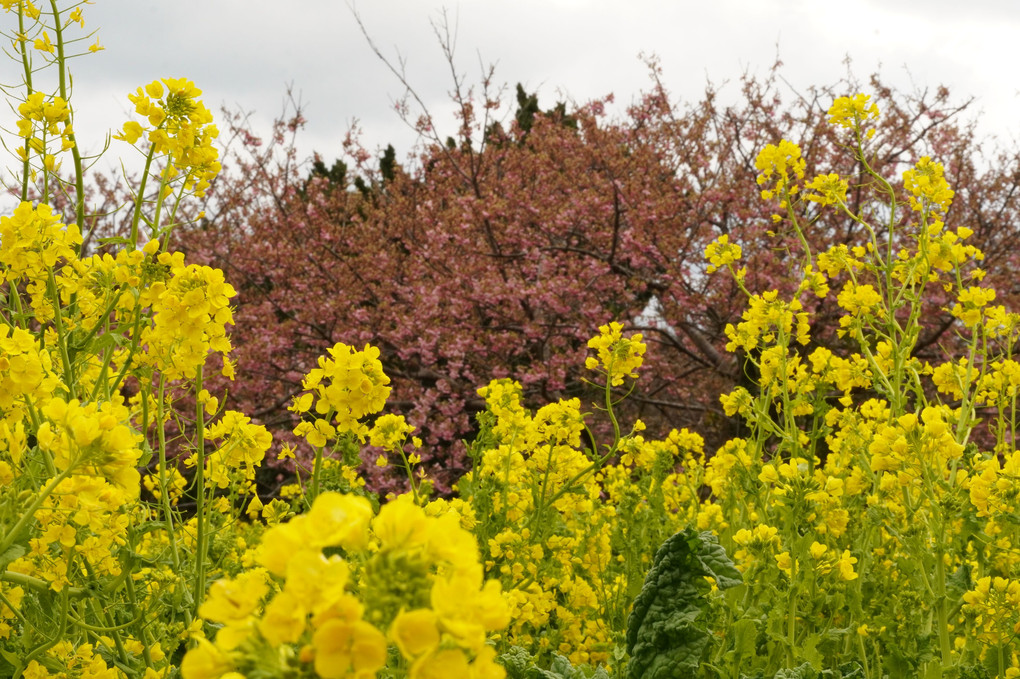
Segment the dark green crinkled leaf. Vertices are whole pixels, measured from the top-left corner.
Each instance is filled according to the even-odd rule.
[[[692,676],[701,663],[703,654],[711,639],[711,634],[700,618],[707,604],[706,596],[711,587],[704,577],[713,577],[720,590],[742,584],[741,575],[711,532],[696,533],[692,528],[686,528],[665,541],[658,551],[641,590],[634,603],[627,630],[627,649],[631,657],[628,672],[631,679],[680,679]]]
[[[716,537],[710,532],[703,532],[697,537],[700,541],[699,548],[694,552],[694,556],[700,563],[703,575],[710,576],[714,578],[719,589],[728,589],[743,584],[743,580],[741,574],[727,554],[725,550],[717,541]]]

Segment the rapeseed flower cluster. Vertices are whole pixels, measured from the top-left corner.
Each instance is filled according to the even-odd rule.
[[[22,201],[10,214],[0,217],[0,279],[4,322],[0,329],[0,555],[0,675],[163,678],[171,674],[171,655],[186,639],[208,577],[227,577],[223,564],[243,563],[250,537],[236,522],[240,509],[215,491],[251,481],[269,443],[268,433],[243,415],[228,411],[208,426],[182,411],[179,399],[190,392],[218,415],[218,398],[200,388],[201,372],[210,351],[222,354],[226,372],[231,372],[225,326],[231,324],[230,298],[235,294],[218,270],[185,264],[183,254],[162,252],[158,239],[139,247],[118,248],[116,238],[103,254],[81,257],[82,234],[50,204],[57,182],[30,174],[27,154],[38,154],[47,173],[58,170],[53,154],[68,150],[74,158],[76,195],[82,196],[81,160],[74,142],[73,111],[66,88],[65,31],[84,25],[81,7],[40,9],[28,1],[2,4],[25,20],[14,47],[29,49],[32,38],[59,76],[55,94],[46,94],[42,78],[25,59],[25,80],[39,87],[17,105],[17,134],[25,143],[18,156],[24,163],[22,196],[37,196],[37,202]],[[178,105],[194,93],[176,91],[179,118],[161,127],[173,133],[179,150],[164,149],[199,182],[212,163],[200,157],[215,131],[198,106]],[[193,473],[172,458],[175,451],[202,462]],[[168,446],[167,428],[174,422],[181,434]],[[198,124],[198,142],[187,141],[186,128]],[[237,478],[225,484],[220,469],[235,470]],[[154,218],[153,232],[168,234]],[[76,204],[80,224],[84,207]]]
[[[185,657],[181,667],[183,679],[211,679],[256,671],[278,673],[314,671],[316,676],[332,679],[375,676],[387,663],[392,648],[408,664],[410,677],[423,678],[460,668],[463,677],[496,678],[504,676],[486,636],[508,625],[508,609],[496,580],[484,581],[476,540],[462,528],[457,513],[429,514],[405,495],[392,500],[376,514],[366,498],[327,492],[318,495],[308,513],[268,528],[256,553],[258,565],[234,577],[214,581],[199,612],[205,620],[221,625],[214,641],[201,640]]]
[[[71,150],[75,145],[73,130],[71,122],[71,111],[66,100],[58,95],[48,97],[44,92],[33,92],[18,107],[19,118],[16,122],[19,136],[24,140],[24,147],[18,147],[16,151],[21,160],[28,160],[31,150],[42,156],[43,167],[50,173],[60,168],[49,144],[50,140],[59,140],[60,147],[57,153]]]
[[[980,638],[994,647],[1008,646],[1020,633],[1020,581],[1001,577],[984,576],[977,581],[974,588],[964,593],[963,598],[965,611],[974,616],[974,622]]]
[[[798,182],[804,178],[806,164],[802,157],[800,147],[786,140],[782,140],[779,145],[768,145],[756,156],[755,167],[759,173],[756,181],[761,186],[770,186],[761,191],[762,198],[766,200],[778,197],[780,210],[788,210],[792,201],[800,189]],[[782,218],[780,213],[772,214],[772,221],[779,222]]]
[[[944,216],[951,204],[955,194],[944,177],[944,169],[941,163],[934,162],[926,155],[920,159],[914,167],[904,171],[903,176],[904,187],[909,194],[909,200],[912,210],[919,212],[930,212],[934,217]]]
[[[596,370],[606,375],[611,385],[616,386],[621,385],[626,377],[636,378],[636,371],[642,364],[646,346],[642,341],[642,335],[637,333],[626,339],[622,334],[623,326],[615,321],[599,328],[600,335],[589,340],[588,347],[597,350],[598,358],[590,357],[586,360],[586,367],[591,370]]]
[[[707,268],[708,273],[712,273],[737,261],[742,257],[742,251],[739,245],[729,242],[729,238],[728,234],[723,234],[706,247],[704,254],[705,259],[709,261],[711,265]]]
[[[129,425],[129,413],[122,403],[110,402],[81,404],[77,399],[66,401],[59,397],[53,397],[39,410],[44,419],[36,433],[39,449],[50,456],[57,471],[62,472],[73,470],[83,473],[90,471],[109,480],[129,493],[137,493],[140,476],[136,467],[140,454],[138,433]]]
[[[158,254],[157,262],[168,269],[165,281],[155,281],[139,295],[138,304],[152,308],[153,324],[142,331],[141,340],[146,349],[142,362],[159,370],[170,379],[194,378],[205,363],[210,351],[219,353],[224,357],[223,374],[233,378],[233,367],[229,359],[230,343],[226,333],[226,325],[234,323],[229,300],[236,295],[234,288],[225,281],[222,271],[201,265],[186,265],[183,252]]]
[[[384,373],[377,348],[367,345],[364,350],[358,351],[340,342],[328,350],[329,357],[319,357],[318,366],[307,374],[302,384],[304,393],[294,400],[290,410],[299,413],[309,413],[314,409],[315,414],[326,416],[303,421],[295,428],[294,433],[306,439],[312,446],[320,448],[337,436],[349,433],[363,440],[369,433],[369,427],[361,421],[365,416],[380,412],[390,392],[389,379]]]
[[[738,347],[746,351],[751,351],[763,344],[770,344],[782,338],[787,342],[792,338],[802,344],[808,344],[810,327],[807,321],[808,316],[803,310],[802,304],[797,298],[788,302],[779,298],[778,291],[773,290],[751,296],[749,308],[742,313],[742,321],[735,326],[731,324],[726,324],[725,333],[728,339],[727,351],[735,351]]]
[[[823,206],[845,204],[848,181],[842,178],[837,174],[831,173],[827,175],[819,175],[806,185],[805,188],[815,193],[805,193],[804,200],[815,202]]]
[[[996,290],[975,286],[971,286],[960,292],[952,309],[952,315],[962,321],[966,327],[972,328],[982,321],[984,317],[983,309],[996,298]]]
[[[859,132],[865,130],[866,138],[871,138],[874,134],[874,129],[871,123],[879,118],[880,113],[877,104],[870,102],[870,95],[856,94],[851,97],[837,97],[828,111],[830,124]]]
[[[49,352],[40,349],[35,337],[29,331],[19,328],[0,327],[0,408],[3,412],[4,418],[0,431],[3,435],[0,445],[6,444],[6,449],[16,465],[21,463],[25,442],[25,419],[29,417],[29,408],[31,404],[42,402],[58,388],[59,378],[53,370],[53,361]]]
[[[0,265],[3,269],[0,273],[0,281],[15,284],[26,284],[33,297],[42,296],[50,272],[60,264],[76,259],[77,248],[82,242],[80,231],[76,225],[66,225],[60,222],[60,215],[44,204],[35,206],[23,200],[11,216],[0,216]]]
[[[205,480],[221,489],[231,488],[244,494],[257,496],[255,492],[255,474],[272,444],[272,436],[264,426],[252,423],[250,418],[239,412],[227,410],[220,419],[206,428],[205,433],[206,440],[217,443],[217,449],[206,456]],[[184,463],[190,466],[198,463],[197,456],[192,456]]]
[[[183,174],[183,189],[202,197],[221,168],[218,158],[218,150],[212,143],[219,136],[212,115],[198,98],[202,93],[192,81],[182,78],[165,78],[152,82],[128,96],[137,113],[145,119],[147,125],[134,121],[127,121],[116,138],[134,145],[145,135],[153,153],[168,156],[167,181]]]

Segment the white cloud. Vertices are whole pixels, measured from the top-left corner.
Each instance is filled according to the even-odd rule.
[[[568,94],[577,102],[614,92],[620,110],[649,85],[639,52],[660,55],[667,85],[680,99],[697,100],[708,78],[717,83],[737,80],[744,70],[763,75],[778,55],[784,62],[783,76],[796,88],[832,84],[845,74],[844,57],[849,57],[859,78],[880,68],[884,79],[899,88],[948,86],[958,99],[977,95],[983,132],[1014,138],[1020,133],[1020,118],[1016,115],[1020,73],[1014,66],[1014,39],[1020,28],[1020,7],[1008,0],[965,4],[943,0],[921,4],[908,1],[867,0],[853,7],[810,0],[720,0],[713,2],[678,0],[465,0],[449,4],[448,16],[457,26],[457,68],[476,83],[480,63],[498,63],[496,79],[511,86],[519,80],[547,106]],[[127,92],[160,76],[190,77],[204,90],[206,105],[216,112],[220,104],[252,111],[263,126],[280,113],[288,83],[302,97],[309,122],[300,150],[335,156],[350,122],[359,118],[370,148],[394,143],[400,155],[410,149],[413,137],[391,109],[403,88],[369,49],[345,1],[321,0],[282,3],[265,0],[105,0],[85,8],[88,28],[98,27],[106,51],[75,62],[79,136],[90,150],[99,147],[106,129],[119,127],[128,109]],[[431,0],[362,0],[357,6],[372,37],[388,57],[405,59],[408,77],[430,106],[442,107],[452,82],[429,20],[438,20],[443,3]]]

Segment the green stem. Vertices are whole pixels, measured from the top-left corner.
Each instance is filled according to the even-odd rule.
[[[814,268],[814,262],[810,245],[803,231],[793,207],[793,197],[789,192],[789,188],[784,188],[784,196],[787,207],[787,216],[793,227],[793,229],[799,240],[807,258],[807,266]]]
[[[169,161],[162,171],[153,220],[151,226],[153,239],[160,239],[160,231],[159,227],[164,200],[164,191],[170,180],[170,173],[172,165]],[[169,243],[167,239],[166,245],[169,249]]]
[[[619,425],[612,406],[611,390],[612,380],[612,360],[607,367],[607,372],[605,390],[605,397],[606,411],[611,421],[613,428],[613,448],[615,449],[621,437]],[[597,450],[592,452],[597,454]]]
[[[320,478],[323,461],[325,447],[315,447],[315,454],[312,477],[309,504],[320,494]]]
[[[207,539],[207,521],[205,500],[204,473],[205,460],[204,441],[204,405],[197,396],[202,390],[203,375],[202,367],[198,366],[195,381],[196,407],[196,473],[195,477],[197,530],[196,537],[196,569],[193,594],[194,598],[196,615],[204,597],[205,590]]]
[[[791,557],[791,566],[790,581],[791,583],[788,600],[787,623],[787,646],[788,668],[792,669],[795,665],[796,659],[795,653],[796,645],[796,635],[797,597],[798,595],[796,586],[797,566],[797,560]]]
[[[936,610],[938,622],[938,631],[943,668],[949,668],[951,660],[951,646],[949,634],[948,613],[948,597],[946,591],[946,574],[943,549],[939,548],[936,552]]]
[[[164,423],[165,417],[165,392],[166,382],[165,377],[161,375],[159,384],[157,409],[155,426],[157,433],[157,438],[161,495],[160,500],[170,546],[175,573],[181,573],[181,562],[177,540],[177,532],[174,526],[174,513],[170,505],[168,471]],[[189,627],[193,619],[191,608],[185,607],[183,611],[186,623]],[[151,395],[147,392],[143,397],[143,403]],[[187,587],[182,585],[182,589],[187,593]]]
[[[75,389],[76,381],[68,351],[68,338],[63,323],[59,295],[52,269],[49,269],[47,286],[54,309],[54,325],[57,332],[58,340],[57,344],[59,348],[61,361],[64,367],[64,382],[67,389],[69,398],[75,398]]]
[[[325,446],[319,447],[314,447],[315,451],[315,455],[312,473],[311,486],[311,498],[306,498],[306,502],[309,507],[314,500],[320,493],[321,483],[320,477],[323,465]],[[332,422],[336,411],[331,409],[323,416],[327,423]]]
[[[50,583],[39,578],[8,570],[0,574],[0,580],[40,592],[45,592],[50,591]],[[85,596],[89,593],[82,588],[66,586],[64,589],[68,592],[68,596],[76,599]]]
[[[553,463],[553,453],[554,447],[551,441],[548,446],[549,452],[545,469],[537,500],[533,520],[529,521],[529,525],[534,525],[535,529],[530,531],[528,545],[534,545],[543,526],[542,519],[546,509],[552,505],[551,501],[548,505],[545,500],[550,476]]]
[[[421,500],[418,489],[418,484],[416,484],[413,475],[413,469],[403,448],[404,442],[402,442],[397,448],[407,475],[415,504],[421,504]]]
[[[128,601],[132,609],[138,611],[134,620],[121,627],[134,626],[144,621],[145,614],[138,601],[133,578],[129,576],[125,581]],[[143,642],[142,649],[143,657],[147,667],[153,667],[153,661],[150,648],[154,645],[149,626],[141,625],[136,637]]]
[[[862,663],[865,679],[870,679],[870,674],[868,664],[866,648],[865,649],[863,638],[860,634],[856,634],[857,638],[858,649],[860,653],[861,663]]]
[[[112,637],[120,659],[124,666],[129,666],[129,656],[123,641],[121,633],[122,626],[115,625],[109,610],[100,608],[95,597],[88,600],[93,613],[97,619],[102,620]]]
[[[135,198],[134,210],[132,216],[131,226],[128,247],[132,250],[137,248],[138,238],[138,227],[141,216],[141,211],[144,200],[144,192],[148,177],[150,168],[155,154],[155,147],[150,145],[149,149],[147,153],[144,168],[142,172],[138,191]]]
[[[171,546],[171,552],[175,571],[180,569],[180,559],[176,541],[176,531],[174,527],[174,515],[171,508],[168,490],[169,486],[164,423],[165,417],[165,379],[161,374],[159,383],[156,424],[159,465],[158,469],[160,478],[161,498],[161,504],[164,514],[164,519]],[[143,397],[143,402],[150,396],[147,392]]]
[[[127,355],[124,357],[122,366],[116,377],[110,385],[110,393],[115,392],[125,378],[132,364],[134,355],[139,346],[141,334],[140,328],[142,315],[141,309],[136,305],[135,313],[131,337],[131,343],[128,349]],[[104,370],[106,366],[104,363]]]
[[[25,78],[26,98],[33,93],[32,76],[32,69],[28,54],[27,38],[18,41],[20,46],[20,51]],[[26,138],[24,147],[25,155],[22,165],[22,180],[21,201],[27,201],[31,171],[29,156],[31,149],[29,142],[31,138]],[[23,3],[18,4],[19,36],[25,36],[26,29],[24,21],[25,17]]]
[[[56,0],[50,0],[51,9],[54,19],[55,45],[57,53],[59,88],[61,98],[67,102],[70,110],[66,63],[66,58],[64,53],[63,28]],[[85,216],[84,211],[84,189],[82,159],[72,130],[67,139],[74,144],[71,148],[73,161],[75,168],[75,204],[76,222],[80,229],[84,229]],[[73,131],[73,113],[72,111],[71,124]]]

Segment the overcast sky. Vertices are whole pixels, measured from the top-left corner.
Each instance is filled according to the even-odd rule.
[[[861,80],[878,70],[886,81],[900,88],[948,86],[959,101],[975,95],[981,131],[1009,140],[1020,139],[1020,81],[1016,45],[1020,37],[1020,3],[1013,0],[858,0],[854,3],[805,0],[361,0],[355,4],[373,41],[392,59],[404,58],[408,80],[436,113],[447,111],[451,76],[432,28],[444,6],[456,31],[456,67],[476,83],[483,64],[496,64],[496,81],[512,85],[520,80],[546,107],[566,96],[580,102],[614,92],[620,110],[649,85],[647,70],[638,55],[642,52],[660,56],[667,86],[679,100],[697,100],[709,79],[717,85],[729,81],[723,97],[735,98],[741,73],[765,74],[778,55],[785,64],[782,73],[794,88],[833,84],[846,73],[846,57]],[[87,29],[97,28],[106,51],[74,61],[76,131],[85,148],[96,148],[107,128],[119,128],[129,110],[126,93],[158,77],[189,77],[204,91],[204,103],[216,114],[222,104],[254,113],[253,121],[264,130],[282,110],[288,85],[300,97],[309,123],[299,145],[303,154],[318,150],[329,160],[338,155],[343,136],[353,119],[359,119],[369,149],[393,143],[402,158],[414,140],[391,106],[404,88],[372,52],[345,0],[98,0],[86,8]],[[114,142],[113,154],[122,153],[122,143]],[[442,136],[455,132],[448,120]]]

